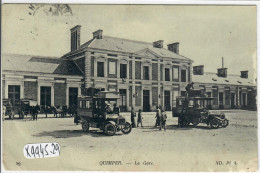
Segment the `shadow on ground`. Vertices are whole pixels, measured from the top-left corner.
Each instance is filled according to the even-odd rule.
[[[109,137],[104,132],[97,130],[91,130],[87,132],[83,132],[82,130],[58,130],[54,131],[44,131],[32,136],[39,137],[43,137],[50,136],[56,138],[67,138],[76,137],[85,136],[100,137]],[[123,134],[119,134],[117,133],[113,136],[120,136]]]
[[[196,129],[209,130],[213,130],[208,126],[199,126],[201,125],[195,126],[191,126],[193,125],[180,127],[177,125],[167,125],[166,128],[166,130],[189,130]],[[149,126],[145,126],[140,129],[144,129],[143,132],[159,131],[160,131],[159,128],[160,127]]]
[[[189,130],[196,129],[209,130],[213,130],[215,129],[211,129],[210,126],[203,126],[199,124],[198,126],[194,126],[192,125],[180,127],[177,125],[169,125],[167,126],[167,130]]]

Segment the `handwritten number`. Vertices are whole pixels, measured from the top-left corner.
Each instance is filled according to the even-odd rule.
[[[47,155],[49,155],[46,149],[48,145],[48,143],[45,147],[46,156]]]
[[[56,144],[56,151],[57,149],[60,155],[60,149],[58,144]]]
[[[29,151],[29,147],[28,145],[25,149],[27,154],[27,156],[31,157],[31,154],[30,156],[28,149]]]
[[[40,145],[40,152],[42,155],[44,159],[44,151],[41,144]]]
[[[40,159],[40,155],[39,146],[37,146],[35,150],[35,152],[38,156]]]
[[[34,155],[34,159],[35,157],[34,146],[32,146],[31,149],[31,154]]]

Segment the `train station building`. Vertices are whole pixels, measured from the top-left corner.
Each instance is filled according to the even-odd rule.
[[[112,37],[103,35],[103,30],[94,31],[92,37],[87,43],[80,44],[80,30],[81,26],[77,25],[71,29],[71,51],[61,57],[45,57],[22,55],[6,54],[2,54],[2,98],[8,98],[12,100],[13,104],[20,99],[30,99],[37,100],[39,105],[58,106],[77,104],[77,95],[90,95],[99,90],[110,91],[116,91],[120,93],[120,97],[118,104],[121,111],[130,111],[131,107],[145,111],[151,111],[156,109],[156,106],[161,106],[166,110],[170,110],[176,103],[176,97],[185,93],[185,86],[192,81],[195,83],[195,87],[203,90],[211,96],[216,97],[212,102],[212,109],[227,108],[240,108],[240,106],[255,105],[256,85],[247,78],[245,72],[240,76],[235,76],[229,75],[224,77],[217,74],[201,73],[197,71],[204,71],[202,66],[192,67],[192,60],[179,54],[179,48],[180,44],[177,42],[164,46],[163,40],[155,41],[151,43]],[[254,102],[250,98],[254,98]]]

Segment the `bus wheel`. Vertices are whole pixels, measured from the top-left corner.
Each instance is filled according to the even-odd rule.
[[[109,136],[113,136],[116,132],[116,127],[114,125],[109,123],[110,124],[106,124],[105,127],[105,134],[107,134]]]
[[[86,132],[89,130],[89,126],[90,126],[88,122],[87,121],[83,121],[82,124],[82,129],[85,133]]]

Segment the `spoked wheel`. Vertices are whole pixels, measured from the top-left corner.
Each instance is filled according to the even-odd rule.
[[[120,130],[125,134],[129,134],[131,132],[132,128],[131,124],[127,122],[126,121],[125,126]]]
[[[105,127],[105,134],[110,135],[108,136],[113,136],[116,132],[116,127],[112,124],[108,123],[110,124],[106,124]]]
[[[82,129],[85,133],[86,132],[89,130],[89,126],[90,126],[88,122],[87,121],[83,121],[82,124]]]
[[[210,124],[211,128],[215,129],[219,127],[220,124],[218,120],[216,119],[212,119],[214,120],[211,120]]]
[[[229,122],[227,119],[224,119],[222,123],[222,127],[224,127],[224,128],[228,126]]]
[[[182,121],[182,123],[184,126],[188,126],[190,123],[191,122],[187,119],[185,117]]]
[[[198,118],[194,119],[193,119],[191,123],[192,123],[193,126],[197,126],[199,123],[200,122]]]

